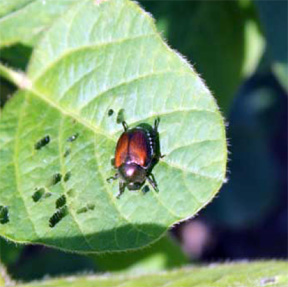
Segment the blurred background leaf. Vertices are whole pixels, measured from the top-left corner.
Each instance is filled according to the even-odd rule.
[[[258,9],[259,15],[262,25],[264,33],[266,37],[267,45],[267,50],[268,56],[271,62],[272,68],[275,74],[279,81],[288,92],[288,24],[287,17],[288,5],[288,1],[266,1],[256,0],[255,2]]]
[[[227,224],[232,228],[242,228],[252,226],[262,221],[265,216],[274,209],[281,197],[281,184],[278,177],[280,167],[271,145],[271,139],[275,136],[281,134],[284,127],[279,124],[285,115],[285,106],[281,105],[281,101],[285,101],[285,95],[271,74],[258,75],[253,76],[239,92],[232,108],[229,126],[230,148],[231,154],[229,167],[231,171],[229,176],[229,182],[223,187],[222,192],[219,198],[215,200],[215,204],[208,210],[212,211],[213,207],[217,207],[217,211],[215,210],[211,219],[218,224]],[[272,118],[275,122],[271,122]]]

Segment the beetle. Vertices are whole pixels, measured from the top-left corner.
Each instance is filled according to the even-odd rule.
[[[109,181],[119,179],[119,191],[116,197],[119,198],[124,191],[126,187],[130,190],[138,190],[142,187],[146,180],[150,183],[154,190],[158,192],[158,187],[154,175],[152,174],[152,170],[162,156],[160,150],[158,127],[161,119],[157,117],[154,123],[154,127],[148,124],[142,123],[133,128],[129,128],[126,122],[124,120],[122,123],[124,130],[117,143],[115,151],[115,158],[111,161],[117,171],[115,175],[107,179],[108,183]]]

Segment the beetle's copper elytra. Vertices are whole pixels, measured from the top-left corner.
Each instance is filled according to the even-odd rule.
[[[118,199],[124,191],[126,186],[130,190],[138,190],[142,187],[146,180],[151,184],[155,191],[158,191],[158,187],[152,172],[153,167],[157,164],[161,156],[160,149],[158,127],[160,122],[160,118],[157,118],[154,123],[154,128],[147,124],[140,124],[133,128],[129,129],[127,124],[123,121],[122,123],[124,130],[117,143],[115,153],[115,157],[113,165],[117,169],[117,173],[112,177],[108,178],[107,181],[115,180],[119,178],[119,192],[117,196]]]

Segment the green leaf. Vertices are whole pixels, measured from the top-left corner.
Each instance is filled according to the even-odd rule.
[[[0,48],[13,45],[14,44],[19,43],[31,46],[35,45],[41,35],[51,24],[56,19],[64,13],[64,12],[78,1],[74,0],[63,0],[59,1],[49,0],[2,0],[0,4]]]
[[[18,76],[2,68],[3,74],[23,87],[5,106],[0,124],[0,205],[8,208],[9,221],[0,225],[0,234],[14,241],[43,244],[77,252],[97,252],[129,250],[143,247],[159,239],[170,226],[194,215],[213,198],[221,186],[225,176],[227,154],[224,124],[214,99],[200,78],[187,62],[165,44],[156,31],[153,20],[133,2],[122,0],[99,2],[91,1],[82,1],[74,6],[49,29],[35,50],[28,71],[28,77]],[[162,154],[166,155],[155,167],[153,171],[159,186],[160,192],[151,191],[146,194],[126,191],[120,199],[116,199],[118,183],[109,184],[105,180],[115,173],[110,163],[114,153],[116,142],[122,132],[122,126],[116,123],[117,113],[122,110],[130,127],[144,122],[153,125],[155,119],[159,116],[161,120],[159,129]],[[111,108],[116,112],[111,115]]]
[[[164,272],[156,274],[148,274],[135,276],[111,276],[107,275],[99,276],[88,276],[61,278],[57,279],[31,283],[32,284],[18,285],[23,287],[36,286],[62,286],[97,286],[97,285],[105,287],[112,286],[127,286],[131,287],[158,286],[169,286],[173,287],[186,286],[195,286],[232,287],[243,286],[247,287],[266,286],[280,287],[288,284],[287,268],[288,266],[287,262],[282,262],[269,261],[265,262],[243,263],[213,265],[206,267],[199,267],[179,269],[169,272]]]

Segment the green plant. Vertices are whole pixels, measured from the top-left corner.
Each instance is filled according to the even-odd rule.
[[[41,244],[77,253],[99,253],[117,251],[127,251],[142,248],[159,240],[172,225],[193,216],[215,196],[225,179],[227,152],[224,122],[212,95],[194,69],[178,54],[167,46],[156,30],[153,19],[136,4],[128,0],[92,1],[41,1],[3,1],[0,7],[0,46],[3,50],[3,62],[0,66],[0,75],[18,88],[1,112],[0,131],[0,235],[9,240],[21,243]],[[155,118],[160,117],[160,140],[162,153],[166,155],[154,169],[160,192],[156,194],[152,189],[147,194],[126,192],[118,201],[115,197],[118,190],[117,184],[108,184],[105,179],[114,174],[110,162],[114,152],[116,142],[123,129],[116,119],[122,114],[130,126],[144,122],[152,125]],[[7,66],[14,63],[6,49],[11,46],[27,57],[28,65],[24,71],[18,70],[27,64]]]
[[[1,205],[7,207],[7,222],[1,225],[1,235],[19,242],[40,243],[72,251],[87,252],[97,252],[134,249],[144,246],[160,238],[169,227],[179,221],[192,216],[211,199],[219,189],[225,177],[226,155],[226,145],[223,121],[213,98],[202,81],[188,64],[165,44],[157,33],[152,19],[135,4],[127,1],[109,1],[98,4],[92,1],[83,1],[76,4],[52,24],[35,46],[27,71],[22,77],[3,66],[2,70],[21,88],[5,106],[1,122]],[[110,185],[105,181],[113,172],[110,163],[117,139],[123,128],[115,120],[116,115],[108,116],[110,108],[116,112],[124,110],[126,121],[132,126],[141,122],[153,123],[156,116],[161,117],[160,136],[162,152],[167,156],[155,167],[155,174],[161,191],[157,194],[152,191],[146,194],[126,192],[120,200],[116,200],[117,184]],[[111,21],[99,21],[108,17]]]
[[[20,285],[21,286],[75,286],[96,286],[99,284],[104,287],[109,286],[127,285],[132,287],[141,286],[164,286],[168,285],[173,287],[186,286],[209,286],[218,287],[227,286],[231,287],[242,286],[252,287],[259,286],[284,286],[288,279],[288,277],[285,271],[286,264],[282,262],[275,262],[273,268],[271,268],[271,263],[263,262],[256,262],[249,265],[247,273],[247,264],[243,263],[233,264],[228,264],[209,266],[209,268],[198,267],[196,268],[185,268],[171,272],[163,272],[158,274],[131,276],[124,275],[111,277],[103,275],[104,276],[85,276],[62,278],[46,281],[48,282],[35,282],[30,284]]]

